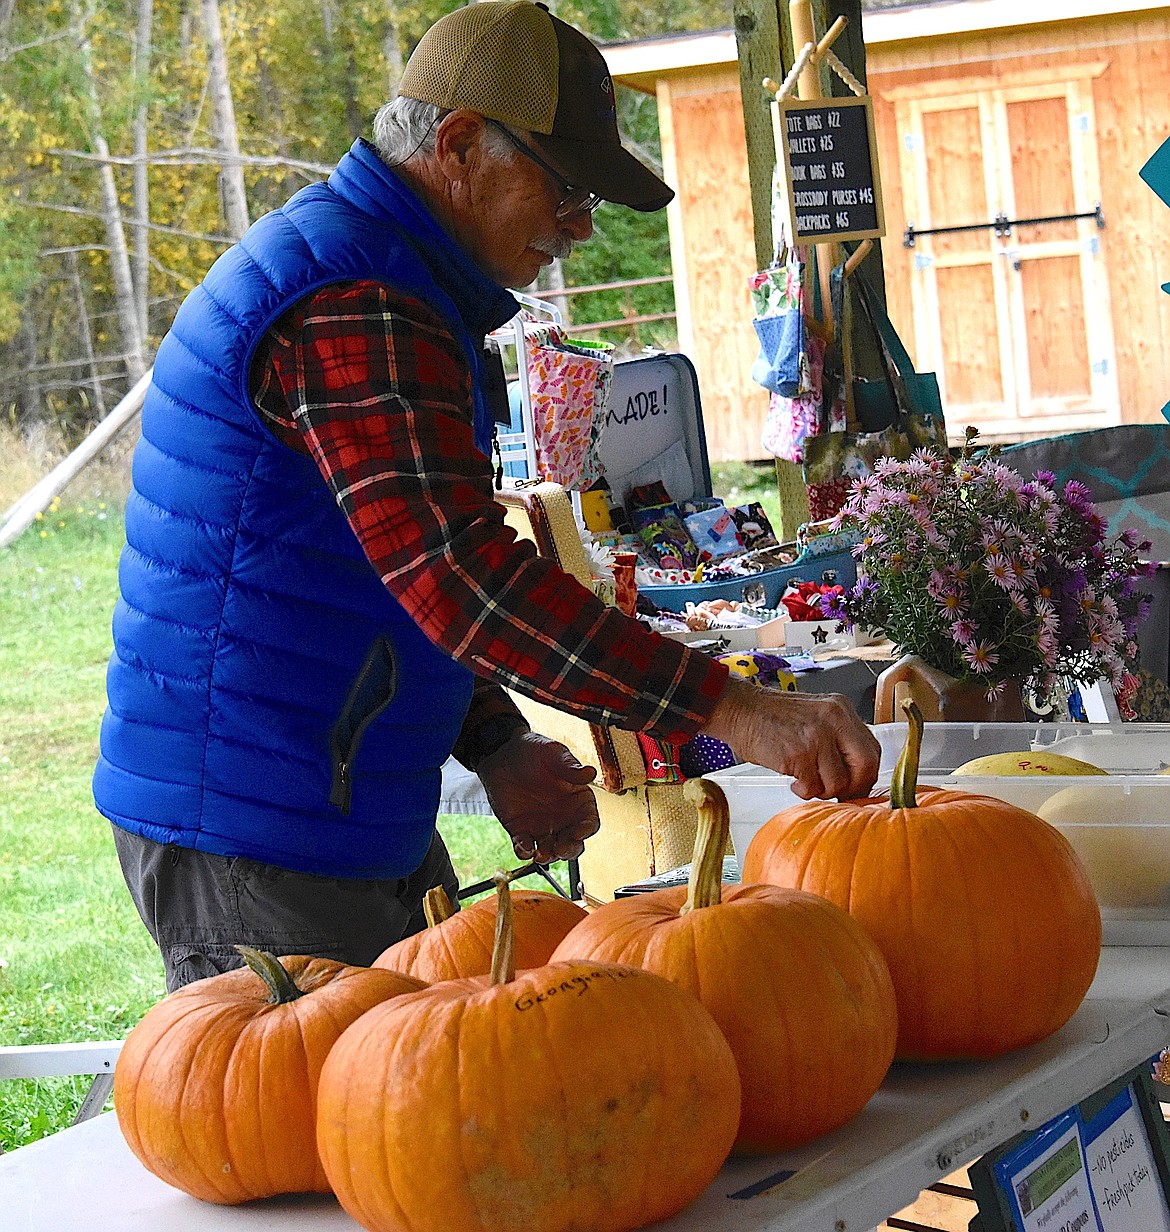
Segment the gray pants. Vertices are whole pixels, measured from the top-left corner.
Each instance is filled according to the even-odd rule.
[[[168,991],[244,964],[234,947],[241,942],[276,954],[306,954],[367,966],[388,946],[426,926],[421,903],[428,888],[441,883],[454,904],[459,887],[446,847],[437,832],[421,867],[408,877],[390,880],[341,879],[300,873],[238,857],[225,857],[150,841],[113,826],[114,839],[123,874],[138,911],[163,956]]]

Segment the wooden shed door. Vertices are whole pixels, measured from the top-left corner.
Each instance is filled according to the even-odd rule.
[[[937,371],[952,437],[973,423],[988,440],[1052,434],[1118,423],[1120,418],[1104,252],[1106,234],[1093,218],[1002,227],[982,226],[1000,216],[1010,221],[1094,212],[1100,197],[1090,81],[1003,80],[955,93],[936,81],[921,88],[928,96],[898,98],[896,110],[907,220],[917,230],[972,226],[971,230],[915,237],[914,247],[902,249],[912,268],[913,336],[918,367]]]

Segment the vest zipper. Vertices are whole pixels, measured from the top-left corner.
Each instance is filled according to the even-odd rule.
[[[393,646],[388,638],[380,637],[373,644],[349,691],[344,705],[331,734],[332,780],[329,803],[347,816],[352,808],[352,770],[361,741],[370,724],[390,705],[397,691],[397,674]]]

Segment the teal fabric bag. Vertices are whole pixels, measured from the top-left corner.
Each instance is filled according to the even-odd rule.
[[[855,378],[853,382],[853,398],[856,417],[862,432],[878,432],[897,423],[902,416],[908,414],[928,419],[944,420],[940,391],[935,372],[917,373],[905,347],[862,272],[859,268],[850,277],[858,292],[856,297],[877,337],[885,371],[884,380]]]

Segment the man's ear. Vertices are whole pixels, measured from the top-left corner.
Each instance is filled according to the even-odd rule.
[[[435,144],[435,156],[436,162],[443,175],[451,182],[467,179],[478,157],[485,124],[483,115],[466,108],[454,110],[441,121],[436,131]]]

